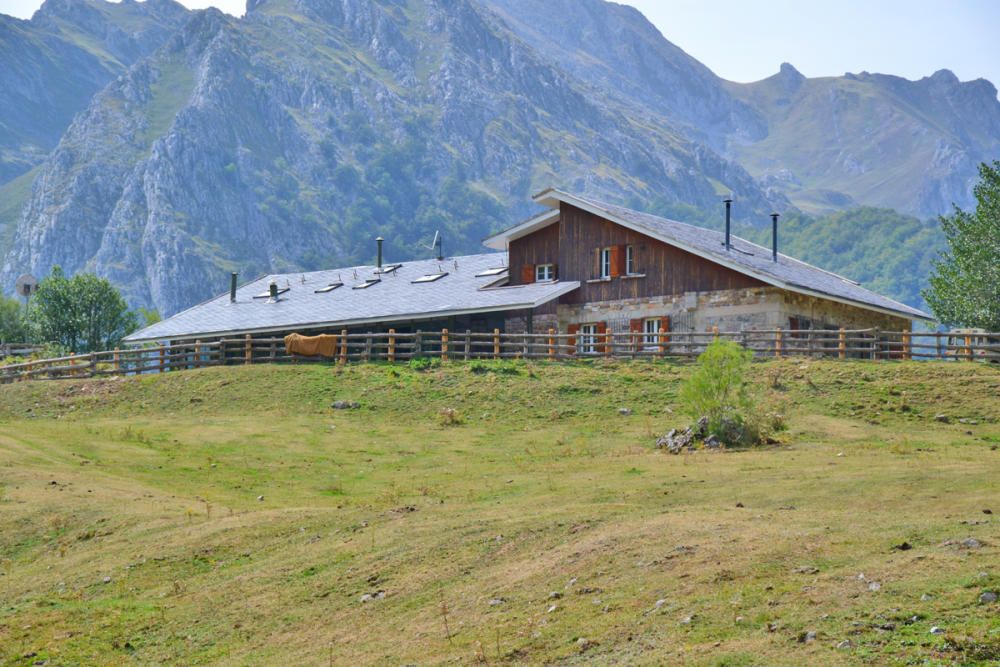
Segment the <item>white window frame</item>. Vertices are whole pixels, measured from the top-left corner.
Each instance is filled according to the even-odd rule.
[[[578,349],[581,354],[597,354],[598,324],[581,324],[578,331]]]
[[[626,275],[636,275],[634,258],[635,256],[633,245],[627,245],[626,248],[625,271]]]
[[[611,277],[611,247],[605,247],[600,249],[600,278],[607,279]]]
[[[538,264],[535,268],[535,282],[550,282],[555,280],[554,264],[549,263],[545,264]]]
[[[659,330],[662,325],[662,318],[650,318],[643,321],[643,346],[645,350],[657,349],[660,343],[659,336]]]

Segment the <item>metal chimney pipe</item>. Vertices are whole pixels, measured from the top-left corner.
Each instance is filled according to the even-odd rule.
[[[731,206],[733,199],[730,197],[724,200],[725,206],[725,248],[728,252],[731,248]]]
[[[779,213],[771,213],[772,223],[772,262],[778,262],[778,223]]]
[[[383,259],[383,245],[384,239],[380,236],[376,238],[377,248],[377,269],[381,271]]]
[[[437,242],[437,261],[443,261],[444,257],[443,252],[443,239],[439,234]]]
[[[269,289],[270,297],[271,301],[277,301],[278,297],[278,286],[276,281],[272,280],[269,285]]]
[[[237,299],[236,292],[237,294],[238,272],[231,272],[230,297],[231,303],[235,303]]]

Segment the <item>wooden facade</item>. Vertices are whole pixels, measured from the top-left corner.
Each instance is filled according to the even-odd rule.
[[[560,303],[573,304],[651,297],[686,293],[761,287],[764,283],[756,279],[617,224],[562,202],[559,221],[533,233],[508,243],[511,284],[524,284],[534,280],[534,267],[540,264],[555,264],[557,279],[581,281],[581,287],[562,298]],[[604,248],[610,249],[610,279],[601,280],[600,251]],[[629,245],[633,256],[632,275],[627,275],[626,259]]]

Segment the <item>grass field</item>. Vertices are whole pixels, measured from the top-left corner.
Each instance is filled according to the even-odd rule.
[[[755,380],[789,423],[777,446],[749,450],[668,455],[653,448],[656,436],[688,421],[676,412],[676,392],[691,366],[654,362],[580,364],[460,364],[422,371],[382,365],[232,367],[126,379],[20,383],[0,388],[0,665],[224,664],[228,665],[485,664],[987,664],[1000,658],[1000,604],[979,601],[983,592],[1000,590],[1000,369],[980,364],[785,361],[754,363]],[[333,400],[358,401],[358,409],[332,410]]]

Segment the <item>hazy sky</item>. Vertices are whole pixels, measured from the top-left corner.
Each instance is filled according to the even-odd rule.
[[[837,75],[864,70],[895,74],[915,79],[945,68],[953,70],[962,81],[983,77],[1000,86],[1000,0],[626,0],[638,8],[671,40],[724,78],[739,81],[753,81],[775,73],[783,60],[791,63],[807,76]],[[237,16],[244,12],[245,0],[179,0],[193,9],[212,5]],[[0,0],[0,12],[28,18],[42,0]]]

